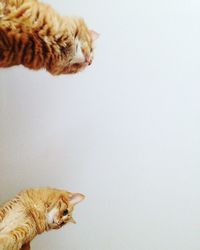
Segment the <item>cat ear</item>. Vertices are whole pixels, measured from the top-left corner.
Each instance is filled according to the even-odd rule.
[[[75,205],[82,201],[85,197],[83,194],[77,193],[70,193],[69,198],[69,202],[73,205]]]
[[[93,30],[90,30],[91,36],[92,36],[92,40],[95,41],[99,38],[100,34]]]

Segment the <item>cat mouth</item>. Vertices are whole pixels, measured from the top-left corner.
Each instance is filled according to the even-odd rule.
[[[60,228],[65,225],[65,223],[63,222],[58,223],[54,222],[53,222],[53,226],[54,224],[56,228]]]
[[[84,67],[89,66],[92,64],[92,60],[90,59],[86,60],[84,61],[86,62],[78,63],[71,63],[71,66],[75,67],[80,68]]]
[[[65,224],[66,223],[62,222],[57,225],[60,227],[61,227],[65,225]]]

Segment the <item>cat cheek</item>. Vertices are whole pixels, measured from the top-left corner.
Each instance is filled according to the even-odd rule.
[[[55,221],[56,215],[58,211],[57,208],[53,208],[48,214],[47,216],[47,220],[49,224],[53,223]]]
[[[79,51],[78,54],[77,52],[71,62],[71,65],[75,64],[79,64],[84,63],[85,59],[85,57],[83,53]]]

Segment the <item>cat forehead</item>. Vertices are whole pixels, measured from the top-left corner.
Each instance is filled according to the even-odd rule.
[[[63,203],[68,204],[68,200],[69,200],[68,196],[65,194],[61,194],[58,199],[59,202]]]
[[[68,203],[68,198],[67,194],[63,194],[60,192],[56,192],[55,194],[51,194],[48,198],[47,206],[50,208],[48,209],[50,209],[54,207],[58,207],[65,204],[67,205],[69,202]]]
[[[75,37],[75,43],[80,43],[80,45],[89,46],[90,48],[93,44],[93,42],[91,36],[88,34],[84,34],[84,36],[80,36],[82,35]]]
[[[68,199],[67,198],[62,196],[60,200],[60,206],[62,207],[63,206],[67,206],[68,208],[69,204]]]

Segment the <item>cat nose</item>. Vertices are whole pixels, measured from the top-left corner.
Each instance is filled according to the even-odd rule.
[[[86,58],[86,63],[89,65],[93,64],[92,63],[92,59],[88,58]]]
[[[58,224],[59,227],[62,227],[65,223],[62,221],[61,220]]]

